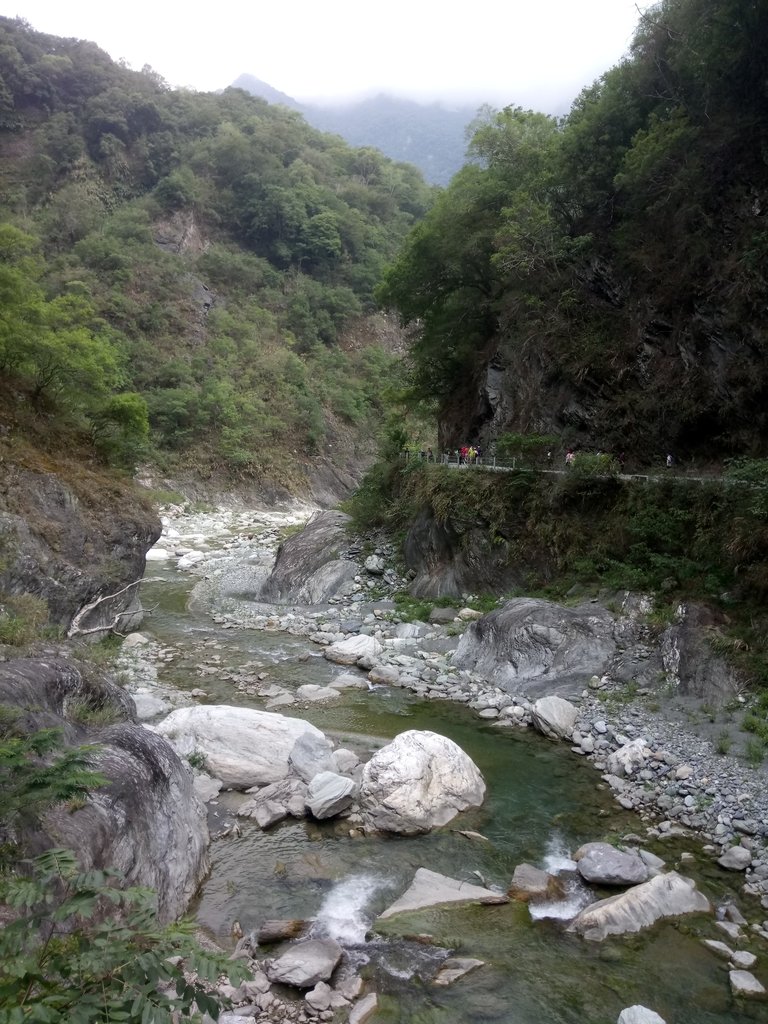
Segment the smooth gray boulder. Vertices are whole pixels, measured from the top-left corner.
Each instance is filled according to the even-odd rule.
[[[339,556],[349,544],[345,528],[350,518],[339,511],[321,511],[314,514],[299,533],[288,538],[280,545],[273,570],[256,597],[264,602],[306,605],[324,604],[335,596],[359,571],[357,564],[349,558]]]
[[[464,903],[499,904],[508,902],[508,898],[505,894],[496,892],[483,887],[451,878],[425,868],[418,868],[409,888],[391,905],[378,916],[380,921],[399,914],[448,903]]]
[[[607,772],[618,777],[630,776],[643,769],[650,753],[646,740],[642,737],[638,737],[624,744],[608,756],[606,764]]]
[[[697,891],[693,881],[674,872],[659,875],[620,894],[597,902],[582,910],[572,922],[568,930],[579,934],[590,941],[601,941],[609,935],[632,933],[650,926],[660,919],[688,914],[709,912],[712,908],[705,896]]]
[[[322,819],[330,818],[345,810],[352,804],[357,786],[353,779],[328,771],[324,771],[316,775],[309,784],[307,792],[306,804],[315,818]]]
[[[510,601],[468,626],[452,659],[455,667],[475,672],[505,690],[534,697],[540,695],[577,696],[593,675],[603,676],[616,652],[615,621],[610,612],[598,605],[588,604],[570,609],[541,599],[521,598]]]
[[[296,697],[299,701],[312,702],[325,702],[331,700],[336,700],[340,698],[340,694],[338,689],[328,686],[322,686],[315,684],[303,684],[296,689]]]
[[[461,811],[481,805],[485,794],[485,784],[479,769],[464,751],[450,739],[429,731],[410,730],[397,736],[394,740],[377,751],[363,769],[359,799],[362,814],[367,828],[406,834],[416,834],[447,823]]]
[[[578,709],[568,701],[558,696],[547,696],[536,701],[531,712],[532,721],[535,727],[544,735],[552,739],[565,739],[571,737],[578,715]]]
[[[327,981],[331,976],[342,956],[342,947],[333,938],[303,940],[292,946],[278,958],[265,963],[265,972],[271,982],[285,984],[300,988],[312,988],[320,981]]]
[[[573,858],[577,863],[577,870],[584,880],[593,884],[611,886],[630,886],[645,882],[650,875],[647,866],[637,853],[622,851],[607,843],[595,842],[583,845],[574,854]]]
[[[751,864],[752,858],[751,852],[744,847],[740,846],[734,846],[727,849],[718,859],[717,863],[728,870],[737,871],[743,871]]]
[[[655,1012],[641,1005],[637,1004],[623,1010],[620,1014],[618,1019],[617,1024],[665,1024],[665,1021]]]
[[[199,753],[205,757],[208,770],[230,788],[243,789],[275,782],[292,774],[307,778],[328,767],[332,745],[321,732],[308,722],[274,713],[224,705],[200,705],[177,709],[155,726],[153,730],[169,741],[181,756]]]

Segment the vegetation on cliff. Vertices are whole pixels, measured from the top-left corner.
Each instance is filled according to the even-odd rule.
[[[149,67],[138,73],[116,64],[92,43],[40,34],[18,19],[1,18],[0,27],[0,287],[4,309],[0,329],[0,364],[21,405],[51,418],[51,429],[92,441],[103,460],[131,467],[143,457],[194,464],[198,470],[295,480],[301,460],[326,449],[344,429],[362,434],[381,411],[392,352],[377,344],[372,291],[385,264],[430,201],[430,191],[414,168],[389,161],[372,149],[358,150],[310,128],[299,115],[232,89],[217,95],[170,90]]]
[[[765,425],[767,308],[768,110],[765,100],[764,55],[768,46],[768,24],[761,3],[738,0],[664,0],[643,15],[628,57],[583,92],[564,121],[510,107],[479,122],[470,147],[479,164],[463,168],[414,232],[387,274],[379,298],[423,329],[413,349],[413,398],[437,401],[442,441],[450,445],[480,437],[485,447],[504,431],[555,433],[567,444],[580,444],[649,459],[667,451],[713,459],[723,455],[759,453]]]

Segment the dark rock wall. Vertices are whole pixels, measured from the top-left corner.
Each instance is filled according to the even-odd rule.
[[[144,573],[146,552],[158,538],[162,527],[155,514],[141,503],[129,486],[95,474],[80,473],[76,483],[66,483],[60,474],[30,469],[5,462],[0,477],[0,591],[10,595],[32,594],[47,602],[51,623],[68,629],[78,611],[103,596],[118,595],[99,604],[77,623],[81,631],[115,623],[121,633],[136,627],[141,618],[136,583]]]

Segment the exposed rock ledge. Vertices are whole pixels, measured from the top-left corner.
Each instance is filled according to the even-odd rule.
[[[159,916],[166,921],[182,914],[209,867],[207,855],[208,834],[203,807],[194,793],[191,776],[167,742],[136,724],[132,699],[115,685],[86,675],[77,665],[60,657],[45,661],[19,660],[0,664],[0,704],[16,707],[23,713],[21,721],[27,730],[61,727],[66,746],[97,744],[93,759],[94,768],[107,778],[109,784],[93,792],[84,806],[78,810],[54,809],[45,820],[46,834],[31,838],[37,850],[53,844],[75,849],[85,867],[114,867],[124,874],[127,884],[146,886],[157,890]],[[118,723],[88,731],[79,724],[87,710],[112,710]]]

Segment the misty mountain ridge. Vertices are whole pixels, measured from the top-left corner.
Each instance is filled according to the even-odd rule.
[[[444,106],[438,102],[426,104],[385,94],[331,105],[303,104],[252,75],[242,74],[233,83],[233,87],[242,89],[271,103],[278,103],[300,112],[312,126],[322,131],[339,135],[352,146],[373,146],[394,160],[412,163],[421,170],[426,180],[433,184],[445,185],[466,161],[466,129],[477,114],[476,106]]]

